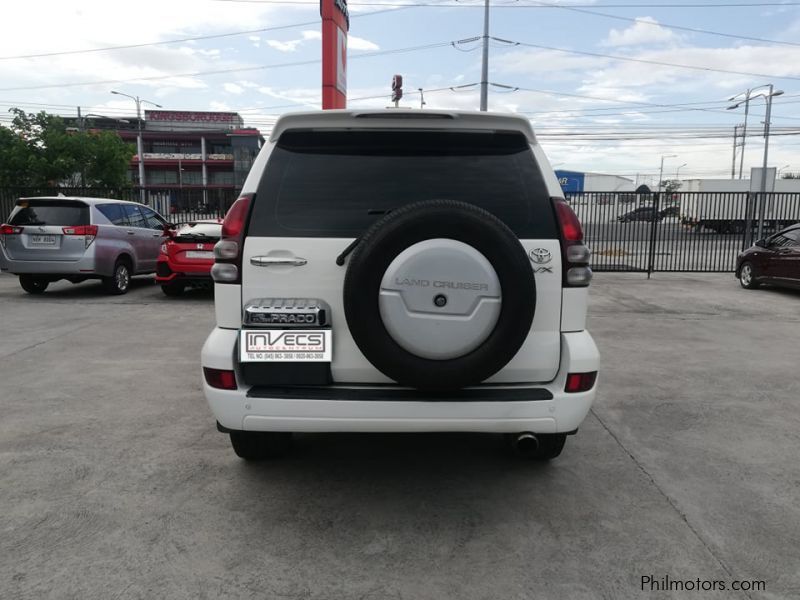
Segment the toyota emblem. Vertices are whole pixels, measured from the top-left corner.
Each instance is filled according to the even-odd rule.
[[[538,264],[542,264],[550,262],[552,257],[551,253],[548,249],[544,248],[536,248],[530,250],[529,254],[530,258],[534,263]]]

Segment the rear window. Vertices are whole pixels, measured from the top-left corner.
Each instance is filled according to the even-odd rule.
[[[254,236],[357,237],[386,212],[409,203],[435,199],[451,199],[471,203],[487,210],[502,220],[522,239],[557,238],[557,228],[547,188],[525,137],[514,133],[431,132],[409,131],[364,131],[334,132],[294,131],[285,133],[272,153],[257,193],[248,232]]]
[[[189,223],[179,227],[176,232],[176,239],[179,241],[195,241],[199,240],[216,241],[221,237],[221,223]]]
[[[82,202],[71,200],[19,200],[9,219],[9,224],[23,226],[44,225],[73,226],[90,224],[89,207]]]

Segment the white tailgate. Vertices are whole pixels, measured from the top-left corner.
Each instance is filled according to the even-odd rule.
[[[252,299],[268,297],[303,298],[318,298],[330,304],[332,314],[333,348],[332,374],[334,381],[342,383],[388,383],[392,381],[374,368],[358,349],[349,332],[345,318],[342,297],[343,284],[347,266],[336,266],[335,259],[352,240],[339,238],[270,238],[247,236],[244,247],[242,301],[243,306]],[[487,381],[494,383],[544,382],[554,379],[559,367],[561,306],[561,269],[560,246],[558,240],[522,241],[527,253],[534,248],[548,249],[552,260],[543,264],[533,264],[533,268],[549,268],[553,271],[536,273],[537,305],[532,330],[519,352],[506,367]],[[250,257],[266,255],[305,258],[308,264],[301,266],[255,266],[250,263]]]

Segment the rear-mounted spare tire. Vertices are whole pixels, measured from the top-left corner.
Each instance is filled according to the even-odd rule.
[[[475,205],[451,200],[430,200],[406,205],[382,217],[365,232],[350,258],[345,278],[343,295],[345,314],[352,337],[366,358],[380,371],[400,384],[426,390],[452,390],[480,383],[502,369],[515,355],[530,332],[536,301],[535,281],[529,259],[515,234],[499,219]]]

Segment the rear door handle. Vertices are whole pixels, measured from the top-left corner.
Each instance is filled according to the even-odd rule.
[[[133,231],[127,231],[127,234],[130,235],[135,235],[135,232]]]
[[[300,257],[287,257],[265,256],[255,256],[250,258],[250,263],[255,266],[263,267],[272,266],[302,266],[307,264],[307,260]]]

